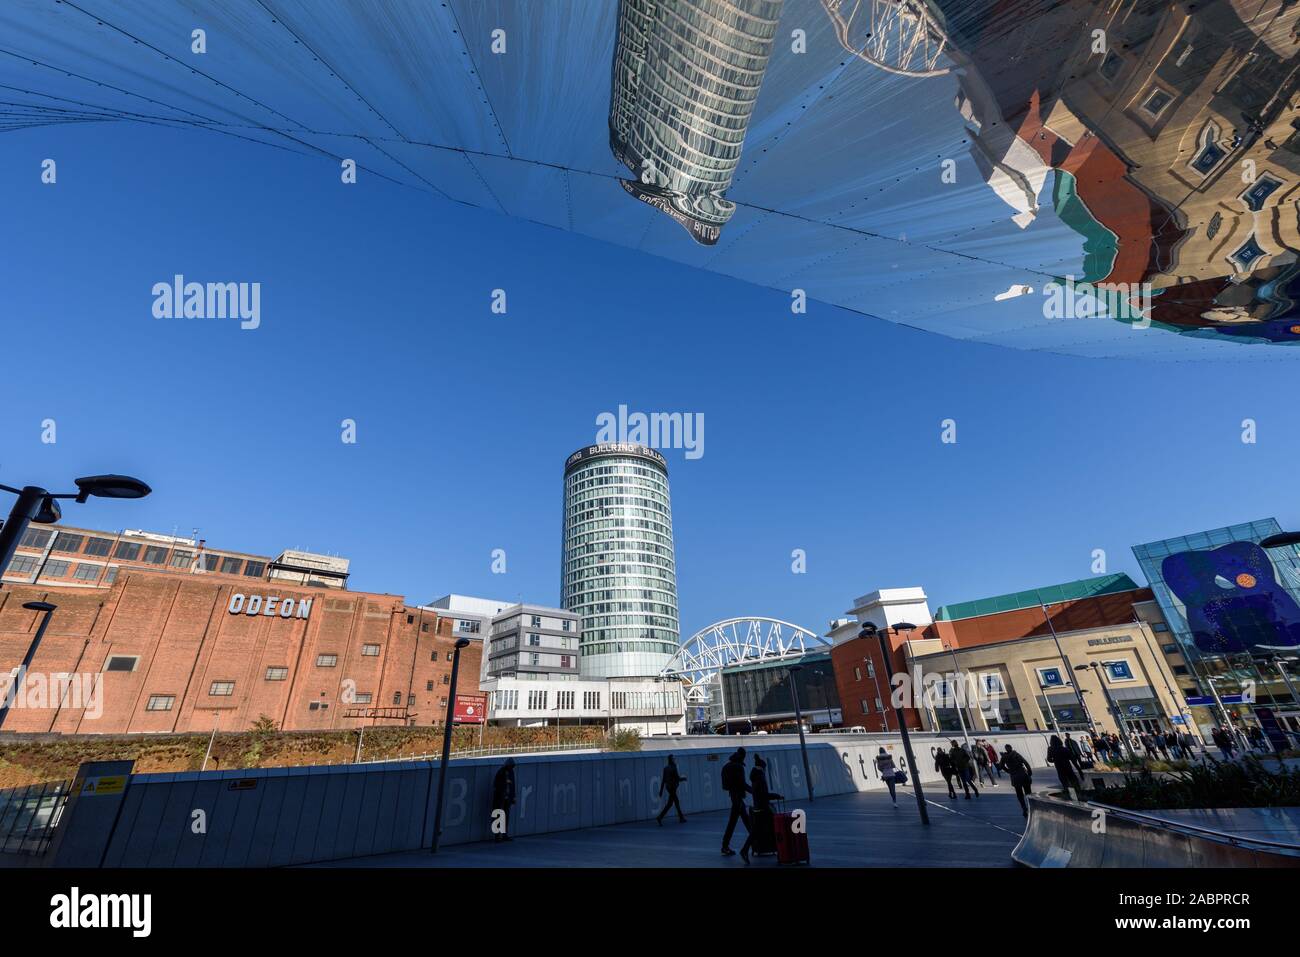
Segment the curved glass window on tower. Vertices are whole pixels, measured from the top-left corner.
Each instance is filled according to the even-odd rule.
[[[648,677],[657,675],[679,647],[679,629],[670,499],[666,463],[658,452],[638,445],[608,444],[585,447],[569,457],[565,467],[561,606],[582,616],[580,668],[582,678]]]

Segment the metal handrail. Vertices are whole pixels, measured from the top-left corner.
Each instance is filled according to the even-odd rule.
[[[1275,841],[1259,838],[1244,837],[1216,829],[1172,820],[1154,815],[1112,806],[1096,801],[1086,801],[1086,805],[1101,809],[1108,815],[1114,814],[1122,818],[1137,819],[1136,823],[1150,822],[1166,828],[1189,832],[1214,838],[1237,846],[1252,845],[1261,847],[1300,851],[1300,844]]]

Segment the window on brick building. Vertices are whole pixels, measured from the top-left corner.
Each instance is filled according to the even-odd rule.
[[[267,668],[265,679],[269,681],[279,681],[286,680],[288,675],[288,671],[287,667],[281,666],[273,666]]]
[[[372,701],[372,693],[366,692],[367,693],[357,692],[354,698],[354,703],[361,704],[370,704]]]
[[[109,656],[103,670],[106,672],[132,672],[135,670],[139,660],[138,656]]]
[[[107,584],[112,584],[116,579],[118,572],[118,566],[109,566],[105,572],[104,581]]]
[[[118,543],[114,552],[114,556],[121,559],[132,561],[137,560],[141,549],[141,544],[123,541]]]
[[[393,705],[401,705],[402,696],[400,691],[395,691],[393,695]]]
[[[90,537],[87,542],[83,553],[90,556],[105,557],[111,553],[112,547],[112,540],[98,537]]]
[[[186,569],[190,568],[193,562],[193,553],[179,550],[173,552],[171,557],[170,566],[174,568],[181,568]]]
[[[410,624],[414,623],[414,615],[408,614],[407,617],[407,623]]]
[[[263,576],[267,564],[263,562],[249,560],[245,563],[245,567],[243,573],[246,577],[254,577],[259,578]]]
[[[37,557],[23,556],[17,556],[9,564],[6,574],[15,575],[29,575],[36,569],[38,562]]]
[[[316,663],[316,667],[335,667],[337,664],[337,655],[329,654],[322,654],[317,656]]]
[[[210,685],[209,696],[230,696],[234,694],[235,682],[231,681],[215,681]]]
[[[151,695],[148,699],[146,706],[146,711],[170,711],[174,707],[175,695]]]
[[[145,548],[143,560],[147,563],[158,565],[164,564],[167,556],[167,548],[159,546],[149,546]]]
[[[47,562],[43,570],[43,576],[48,577],[63,577],[67,575],[70,568],[70,563],[66,561],[56,560],[52,560]]]
[[[429,630],[429,623],[424,622],[421,627],[422,632],[427,633]]]
[[[222,558],[221,567],[221,572],[225,574],[238,574],[243,564],[243,559],[227,556]]]
[[[440,707],[446,708],[447,703],[447,699],[447,697],[440,698]]]
[[[855,681],[860,681],[862,678],[861,669],[855,665],[854,671]]]
[[[361,652],[362,656],[376,657],[380,655],[381,646],[378,644],[372,644],[368,643],[362,645]]]
[[[426,691],[430,691],[430,692],[434,690],[434,680],[428,680],[426,686]]]
[[[98,579],[101,571],[101,566],[82,563],[76,565],[73,575],[74,579],[80,581],[94,581]]]
[[[37,529],[29,528],[24,535],[20,542],[20,546],[35,549],[44,549],[54,534],[51,530],[45,529]]]
[[[446,660],[449,662],[453,660],[454,656],[454,652],[446,652]]]
[[[449,675],[445,674],[442,677],[442,684],[449,684]]]
[[[221,557],[217,555],[204,553],[203,558],[203,567],[205,571],[216,572],[218,569]]]
[[[59,532],[52,550],[57,552],[72,553],[80,552],[84,541],[84,536],[66,533],[67,532]]]

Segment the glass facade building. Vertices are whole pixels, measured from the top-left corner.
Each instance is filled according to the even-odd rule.
[[[586,447],[570,456],[565,466],[563,527],[561,605],[581,616],[580,673],[583,678],[655,677],[679,648],[679,625],[670,497],[666,464],[659,452],[638,445],[610,444]]]
[[[1229,703],[1244,709],[1263,704],[1289,713],[1297,709],[1280,670],[1300,653],[1300,554],[1295,546],[1264,549],[1261,540],[1282,531],[1277,521],[1271,518],[1134,546],[1133,551],[1203,696],[1245,696]],[[1297,662],[1291,661],[1288,669],[1294,674]]]
[[[798,694],[801,714],[806,725],[820,727],[836,725],[843,719],[830,653],[810,653],[795,661],[741,665],[721,670],[722,698],[726,725],[730,731],[758,730],[795,721],[794,702],[788,679],[793,675]],[[798,663],[802,669],[792,673],[789,666]]]
[[[714,244],[736,207],[723,196],[739,164],[743,141],[768,62],[784,0],[620,0],[609,118],[611,150],[636,178],[622,182],[628,193],[671,216],[702,244]]]

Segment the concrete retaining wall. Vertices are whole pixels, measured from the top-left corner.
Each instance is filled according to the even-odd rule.
[[[1030,797],[1031,816],[1023,837],[1011,857],[1024,866],[1049,868],[1112,867],[1157,868],[1252,867],[1300,867],[1300,848],[1293,854],[1212,837],[1124,815],[1090,803],[1081,804],[1036,795]]]
[[[112,827],[100,845],[105,866],[136,867],[202,866],[249,867],[292,865],[416,849],[430,845],[439,769],[432,762],[391,762],[379,764],[131,775],[121,796]],[[516,836],[646,820],[658,814],[663,748],[644,752],[521,756],[516,759],[517,803],[511,816],[511,833]],[[883,788],[872,759],[883,744],[904,764],[897,735],[844,736],[810,738],[808,754],[816,794],[828,795]],[[491,783],[502,758],[452,760],[448,766],[443,845],[489,839]],[[720,768],[737,745],[734,738],[675,738],[673,752],[686,781],[679,793],[686,813],[724,809],[729,802],[720,787]],[[741,739],[749,754],[760,753],[768,763],[770,785],[797,803],[805,798],[806,788],[799,746],[764,736],[746,736]],[[997,748],[1008,740],[1035,765],[1042,765],[1046,742],[1041,735],[988,736]],[[922,781],[938,780],[928,750],[939,738],[919,735],[913,745],[922,764]],[[83,861],[63,853],[58,866],[98,866],[101,851],[91,843]],[[95,798],[100,809],[112,796]]]

